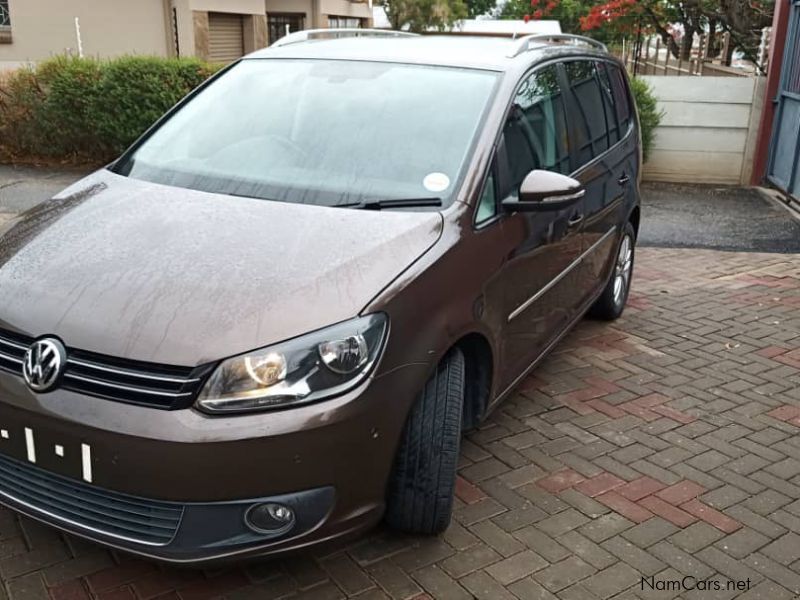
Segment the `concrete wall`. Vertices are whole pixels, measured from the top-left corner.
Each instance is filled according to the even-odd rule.
[[[10,0],[11,32],[12,43],[0,43],[0,68],[13,68],[27,62],[39,61],[69,50],[78,53],[74,19],[79,16],[84,54],[108,57],[125,54],[164,55],[168,52],[168,37],[166,25],[164,0],[71,0],[67,1],[41,0]]]
[[[644,175],[647,180],[720,184],[748,184],[751,175],[758,121],[763,101],[763,78],[643,76],[653,89],[664,114],[661,125],[657,130],[654,148],[644,170]]]

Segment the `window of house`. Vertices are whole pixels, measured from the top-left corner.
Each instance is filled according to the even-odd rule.
[[[268,29],[269,43],[271,44],[288,34],[305,29],[305,13],[268,13]]]
[[[558,67],[552,66],[537,71],[522,82],[517,92],[509,119],[504,129],[504,136],[508,158],[510,193],[515,195],[526,174],[535,169],[548,170],[565,174],[571,172],[568,133],[563,99],[558,80]]]
[[[340,16],[329,16],[328,20],[328,24],[329,28],[361,28],[361,19],[359,18]]]
[[[0,44],[9,43],[12,41],[11,34],[11,23],[9,7],[9,0],[0,0]]]
[[[11,25],[9,5],[9,0],[0,0],[0,27],[10,27]]]
[[[591,61],[578,60],[565,63],[569,83],[577,103],[578,113],[572,121],[578,133],[579,143],[579,163],[584,165],[607,150],[609,146],[608,128],[596,64]]]

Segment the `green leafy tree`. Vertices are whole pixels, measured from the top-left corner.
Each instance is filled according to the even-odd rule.
[[[589,12],[592,2],[577,0],[541,0],[537,2],[530,0],[508,0],[501,9],[500,17],[506,19],[550,19],[559,21],[563,32],[571,33],[580,33],[580,19]]]
[[[468,7],[464,0],[383,0],[382,4],[392,28],[398,30],[407,30],[413,32],[423,32],[431,28],[443,30],[449,27],[456,21],[466,18],[468,14]]]
[[[466,0],[468,18],[473,18],[492,13],[496,7],[496,0]]]

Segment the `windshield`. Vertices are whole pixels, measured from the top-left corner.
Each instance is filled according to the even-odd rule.
[[[486,71],[374,62],[254,59],[242,61],[192,99],[115,168],[118,173],[142,180],[205,191],[290,202],[331,206],[381,200],[413,198],[441,198],[445,205],[451,197],[493,89],[498,74]]]

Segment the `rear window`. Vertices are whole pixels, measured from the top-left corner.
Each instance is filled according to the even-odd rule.
[[[579,164],[584,165],[609,148],[608,130],[604,105],[595,62],[580,60],[565,63],[569,83],[578,105],[578,112],[573,121],[580,138],[579,155]]]
[[[371,62],[313,60],[255,59],[242,61],[202,91],[159,128],[116,169],[120,173],[137,179],[205,191],[298,203],[333,206],[367,201],[403,198],[440,197],[446,206],[451,200],[497,80],[497,74],[489,71]]]

